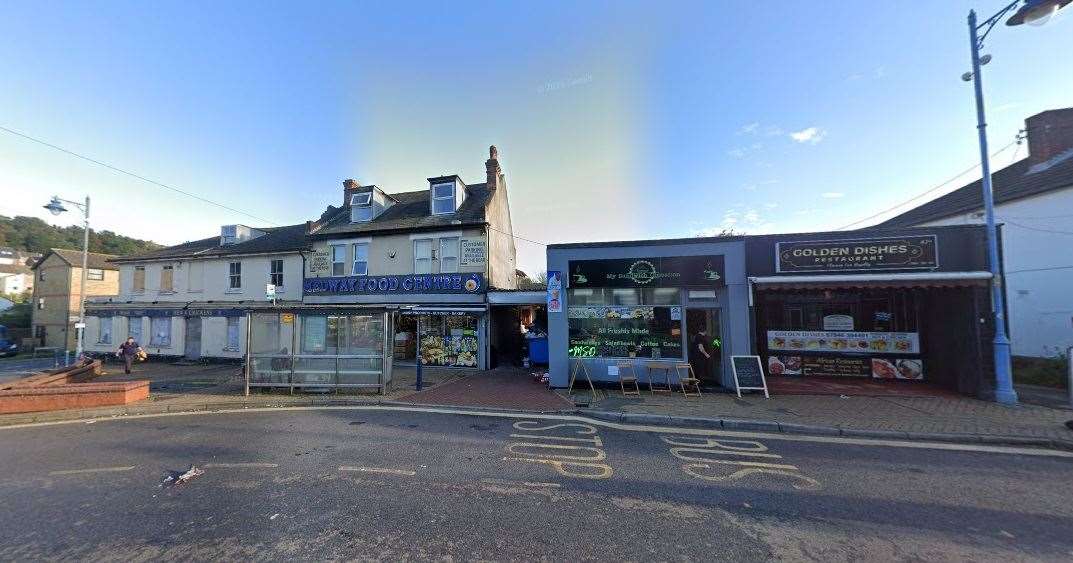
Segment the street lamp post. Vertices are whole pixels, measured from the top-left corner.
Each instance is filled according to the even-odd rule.
[[[54,215],[60,215],[68,210],[63,204],[68,203],[82,210],[84,225],[80,288],[78,324],[76,328],[77,341],[76,348],[76,358],[81,358],[84,350],[85,315],[85,299],[88,259],[90,198],[87,194],[84,203],[64,199],[54,196],[48,204],[42,207],[49,210]]]
[[[981,78],[981,67],[992,59],[989,55],[980,56],[984,40],[1001,18],[1011,11],[1017,9],[1013,16],[1007,21],[1007,25],[1014,26],[1026,23],[1040,25],[1046,22],[1053,13],[1073,0],[1015,0],[979,25],[975,11],[970,11],[968,16],[972,61],[972,71],[963,75],[963,80],[974,82],[974,88],[979,146],[981,157],[982,187],[985,213],[989,265],[992,276],[991,287],[995,330],[993,348],[996,380],[995,397],[997,402],[1009,405],[1017,404],[1017,395],[1012,383],[1012,368],[1010,344],[1006,331],[1006,318],[1002,275],[998,255],[997,230],[995,225],[993,195],[986,131],[986,123]]]

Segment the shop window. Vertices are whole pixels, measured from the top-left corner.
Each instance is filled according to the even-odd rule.
[[[132,291],[136,293],[143,293],[145,290],[145,269],[143,265],[134,267],[132,283]]]
[[[159,291],[163,293],[169,293],[173,291],[173,266],[168,265],[162,267],[160,281]]]
[[[459,268],[459,237],[439,238],[440,249],[439,260],[441,273],[451,273],[458,272]]]
[[[171,317],[151,317],[151,332],[150,345],[158,347],[170,347],[171,343]]]
[[[368,275],[369,243],[356,243],[352,245],[353,258],[352,271],[352,275],[359,276],[364,276]]]
[[[223,350],[232,351],[240,351],[240,317],[227,317],[227,330],[226,334],[227,340],[226,346]]]
[[[638,305],[679,305],[681,301],[681,290],[677,288],[614,289],[608,288],[595,288],[591,289],[570,289],[568,293],[569,306],[602,305],[619,305],[623,306]]]
[[[284,286],[284,261],[281,259],[275,259],[270,261],[270,276],[269,283],[275,286],[278,290]]]
[[[231,262],[229,265],[229,290],[240,290],[242,287],[242,262]]]
[[[91,268],[87,270],[87,279],[93,281],[104,281],[104,269],[97,269]]]
[[[432,239],[418,239],[414,241],[414,274],[428,274],[432,273],[431,263],[433,258],[432,253]]]
[[[112,339],[113,317],[99,317],[99,326],[98,343],[103,344],[112,344]]]
[[[450,316],[429,316],[421,317],[419,322],[421,362],[425,365],[463,367],[477,367],[479,351],[478,328],[478,317],[474,315],[454,315]]]
[[[128,317],[128,336],[134,338],[135,342],[141,344],[142,340],[142,324],[143,322],[142,317]]]
[[[383,339],[383,321],[381,315],[336,315],[324,316],[302,316],[301,354],[348,355],[382,355]]]

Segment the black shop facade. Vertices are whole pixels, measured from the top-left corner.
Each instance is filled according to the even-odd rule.
[[[745,238],[753,349],[761,358],[773,388],[809,390],[871,388],[887,392],[912,394],[955,393],[989,398],[994,386],[991,340],[993,336],[990,290],[991,277],[986,256],[986,232],[982,226],[965,226],[750,236]]]

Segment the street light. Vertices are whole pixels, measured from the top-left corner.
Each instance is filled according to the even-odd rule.
[[[49,203],[42,207],[49,210],[52,215],[57,216],[69,210],[62,204],[67,203],[73,205],[83,212],[84,228],[80,290],[78,324],[76,328],[77,339],[76,352],[76,358],[80,358],[84,348],[83,344],[85,327],[85,289],[87,277],[88,245],[90,198],[86,196],[84,203],[62,199],[57,196],[53,196]]]
[[[981,79],[981,67],[992,59],[989,55],[980,56],[984,40],[996,24],[1010,11],[1018,9],[1007,22],[1010,27],[1026,23],[1041,25],[1047,21],[1052,14],[1073,0],[1015,0],[979,25],[975,11],[969,11],[968,20],[972,61],[972,70],[961,78],[974,83],[975,102],[978,122],[977,126],[981,159],[983,201],[985,210],[988,253],[992,281],[991,285],[995,331],[993,342],[996,383],[995,393],[997,402],[1010,405],[1017,404],[1017,394],[1013,387],[1010,345],[1005,326],[1005,304],[1003,298],[1003,281],[999,265],[990,167],[987,144],[986,125]]]

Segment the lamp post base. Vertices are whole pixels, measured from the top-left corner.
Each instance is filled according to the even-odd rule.
[[[993,343],[994,347],[995,372],[996,378],[995,398],[996,402],[1006,405],[1016,405],[1018,402],[1018,397],[1012,383],[1012,361],[1009,341],[1003,338]]]

